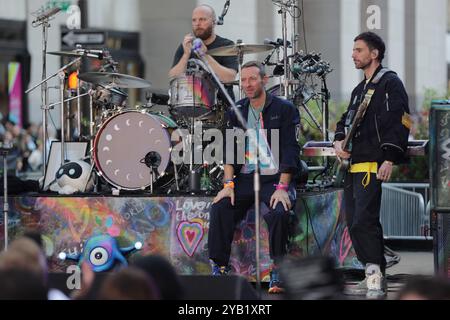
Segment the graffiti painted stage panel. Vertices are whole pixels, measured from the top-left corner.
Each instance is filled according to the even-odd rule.
[[[80,252],[84,242],[93,235],[107,234],[116,237],[120,245],[127,246],[139,241],[143,244],[142,250],[131,254],[128,258],[132,259],[138,255],[159,254],[168,257],[181,274],[210,274],[210,267],[207,251],[207,241],[209,226],[209,212],[213,197],[56,197],[10,197],[9,231],[11,240],[29,229],[39,230],[43,236],[52,271],[65,271],[70,262],[57,260],[59,252],[72,253]],[[314,255],[320,252],[335,257],[339,267],[357,267],[357,262],[344,220],[344,215],[341,209],[342,191],[337,190],[320,193],[310,194],[299,194],[295,215],[292,220],[292,234],[290,244],[290,251],[293,255],[302,256]],[[255,268],[255,237],[254,210],[251,209],[236,231],[233,244],[231,264],[236,272],[253,279]],[[261,209],[261,268],[264,278],[268,277],[270,264],[267,227],[262,217],[269,209],[262,204]],[[0,229],[1,244],[3,247],[3,225]]]

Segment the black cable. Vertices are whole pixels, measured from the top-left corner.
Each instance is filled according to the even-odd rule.
[[[58,130],[56,125],[50,112],[48,114],[55,130],[56,133]],[[47,132],[47,139],[48,137],[48,130]],[[47,130],[49,129],[47,128],[46,128]]]
[[[309,239],[308,234],[309,236],[309,215],[307,213],[306,208],[307,206],[305,200],[302,198],[303,203],[305,208],[306,218],[306,253],[308,257],[309,255]]]
[[[322,250],[316,235],[313,224],[308,205],[307,205],[306,201],[302,196],[302,199],[305,209],[307,216],[307,236],[306,238],[308,239],[308,219],[310,222],[313,236],[315,240],[315,241],[320,253],[322,253]],[[308,240],[307,241],[307,255],[308,253]]]
[[[328,162],[326,167],[315,176],[314,176],[313,180],[313,184],[315,184],[315,180],[321,175],[327,174],[326,173],[327,171],[330,166],[330,162]]]

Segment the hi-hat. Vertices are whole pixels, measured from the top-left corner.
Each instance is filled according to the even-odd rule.
[[[207,51],[207,55],[208,54],[212,56],[237,56],[241,54],[250,54],[268,51],[274,49],[274,45],[266,44],[261,45],[259,44],[251,44],[237,43],[237,44],[220,47],[212,49]]]
[[[149,81],[136,77],[128,75],[116,73],[98,72],[87,72],[79,75],[78,78],[83,81],[91,83],[108,87],[133,88],[146,88],[151,86],[151,83]]]

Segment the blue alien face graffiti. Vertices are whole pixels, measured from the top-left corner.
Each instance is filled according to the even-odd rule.
[[[85,244],[85,248],[83,250],[82,258],[80,262],[87,261],[95,272],[99,272],[104,271],[110,269],[114,266],[116,259],[122,262],[126,261],[117,245],[117,243],[114,238],[106,235],[102,235],[100,236],[95,236],[88,239]]]
[[[63,253],[59,255],[62,260],[67,258],[79,261],[79,265],[86,261],[90,266],[94,272],[101,272],[106,271],[114,267],[117,262],[124,266],[128,265],[127,261],[123,254],[136,250],[141,249],[142,245],[140,242],[136,242],[134,246],[122,248],[119,247],[115,238],[109,235],[95,235],[86,240],[81,255],[67,255]]]

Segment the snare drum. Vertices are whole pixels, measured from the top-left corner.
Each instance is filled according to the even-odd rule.
[[[151,170],[145,163],[146,156],[151,155],[157,164],[157,169],[154,178],[154,183],[165,174],[169,164],[172,145],[170,134],[171,130],[177,127],[173,120],[166,116],[141,112],[134,110],[126,110],[111,117],[102,124],[94,140],[94,160],[99,173],[112,185],[119,189],[130,190],[146,189],[151,183]]]
[[[169,101],[173,114],[177,116],[196,118],[206,114],[211,111],[216,104],[217,89],[215,87],[210,75],[206,71],[201,70],[193,72],[190,72],[175,78],[170,82],[170,97]]]

